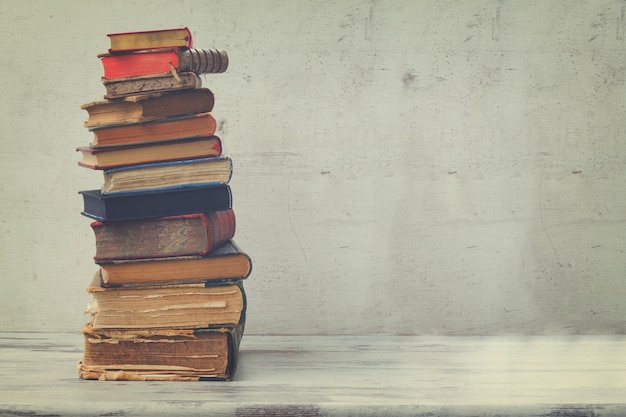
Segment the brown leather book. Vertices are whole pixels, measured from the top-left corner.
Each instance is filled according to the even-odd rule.
[[[216,127],[216,121],[212,115],[208,112],[187,116],[175,117],[143,123],[137,123],[125,125],[105,127],[92,130],[93,135],[93,139],[90,146],[96,148],[130,145],[184,139],[202,136],[211,136],[215,133]]]
[[[241,250],[234,241],[230,240],[204,256],[173,257],[146,259],[131,261],[123,261],[103,262],[99,264],[100,268],[101,286],[115,286],[148,285],[163,284],[173,282],[187,282],[210,281],[219,282],[232,280],[245,279],[252,273],[252,261],[249,255]]]
[[[196,381],[231,380],[236,372],[238,351],[244,329],[243,325],[206,329],[147,329],[125,330],[97,330],[90,323],[83,328],[85,348],[83,357],[78,366],[79,378],[86,379],[121,381]]]
[[[102,148],[93,148],[89,146],[78,147],[76,150],[82,154],[82,159],[78,162],[80,166],[96,170],[102,170],[144,164],[194,159],[208,157],[219,157],[222,153],[221,139],[215,135],[206,137],[199,137],[183,140],[167,141],[129,146],[122,146]]]
[[[111,222],[94,221],[90,224],[95,236],[96,248],[95,261],[100,263],[108,261],[173,257],[178,256],[202,256],[210,253],[234,237],[236,226],[235,214],[232,209],[204,213],[199,213],[150,219],[142,219],[133,221]]]
[[[172,117],[209,112],[214,108],[214,95],[208,88],[198,88],[141,95],[129,96],[122,99],[93,101],[82,105],[81,109],[88,111],[88,118],[83,125],[89,129],[101,127],[152,121]]]

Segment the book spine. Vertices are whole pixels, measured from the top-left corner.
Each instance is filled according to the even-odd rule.
[[[201,79],[193,72],[179,72],[176,77],[169,72],[163,73],[156,76],[134,77],[128,77],[116,79],[102,79],[106,92],[105,99],[110,99],[121,98],[133,95],[149,94],[156,92],[174,91],[185,89],[199,88],[203,85]]]
[[[211,252],[228,240],[232,239],[234,236],[236,228],[236,221],[234,211],[231,209],[219,211],[210,212],[205,215],[205,225],[207,229],[208,240],[207,253]]]
[[[233,209],[223,211],[191,214],[125,222],[110,222],[96,221],[91,223],[96,241],[96,254],[93,259],[98,263],[117,260],[149,259],[185,256],[204,256],[235,236],[235,218]]]
[[[84,203],[84,209],[81,214],[94,220],[109,221],[136,220],[134,219],[162,217],[203,212],[208,212],[232,209],[232,194],[229,186],[225,184],[200,188],[194,188],[164,192],[136,193],[113,197],[103,196],[100,190],[82,191]]]
[[[171,29],[125,32],[113,33],[107,34],[111,42],[111,46],[108,51],[111,53],[124,53],[138,51],[148,48],[145,44],[150,44],[150,49],[161,49],[177,47],[184,47],[191,48],[193,45],[193,39],[191,31],[188,27]],[[181,34],[179,38],[167,41],[171,34],[179,33],[184,32],[184,35]],[[132,39],[129,42],[128,38]]]
[[[118,126],[110,126],[92,130],[94,136],[93,141],[90,146],[96,148],[102,148],[147,143],[155,143],[161,141],[169,141],[185,139],[201,136],[206,137],[213,136],[217,127],[217,123],[214,117],[209,113],[201,113],[199,114],[189,115],[174,117],[143,123],[137,123]]]
[[[158,162],[143,164],[137,164],[130,166],[113,168],[104,170],[104,175],[109,175],[117,172],[141,170],[142,169],[147,168],[166,167],[176,165],[182,166],[187,165],[207,162],[216,161],[221,161],[228,160],[231,158],[224,156],[218,156],[214,157],[198,158],[184,160],[179,159],[172,161],[168,161]]]

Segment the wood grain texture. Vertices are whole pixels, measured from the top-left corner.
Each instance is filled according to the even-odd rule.
[[[626,337],[552,336],[501,337],[317,336],[245,336],[240,349],[238,370],[234,381],[225,383],[149,382],[107,382],[78,380],[75,367],[82,354],[82,337],[78,334],[50,334],[0,333],[0,364],[4,373],[0,387],[0,415],[15,415],[217,415],[332,416],[337,415],[422,416],[623,416],[626,412],[626,363],[624,359]]]

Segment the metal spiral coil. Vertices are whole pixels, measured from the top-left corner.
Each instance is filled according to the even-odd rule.
[[[228,66],[228,57],[226,51],[217,49],[200,49],[192,48],[185,51],[181,56],[181,71],[190,71],[197,74],[214,73],[221,73],[226,71]]]

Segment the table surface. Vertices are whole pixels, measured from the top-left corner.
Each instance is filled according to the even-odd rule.
[[[333,415],[516,416],[626,416],[626,336],[369,336],[267,336],[245,335],[240,349],[238,369],[233,382],[136,382],[87,381],[78,379],[76,367],[83,351],[81,334],[15,333],[0,332],[1,381],[0,386],[0,415],[81,415],[133,416],[180,415],[288,415],[311,416]]]

